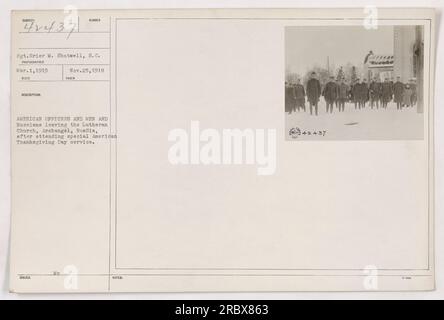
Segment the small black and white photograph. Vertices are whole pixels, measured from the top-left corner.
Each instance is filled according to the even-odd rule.
[[[285,28],[285,120],[286,140],[294,141],[303,140],[422,140],[424,135],[424,96],[428,96],[424,89],[424,43],[423,26],[413,25],[378,26],[374,30],[362,26],[289,26]]]

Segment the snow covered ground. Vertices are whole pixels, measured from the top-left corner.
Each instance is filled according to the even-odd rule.
[[[355,110],[354,103],[346,103],[345,108],[345,112],[339,112],[335,106],[332,114],[326,112],[325,103],[322,98],[319,103],[318,116],[310,115],[308,103],[306,103],[306,112],[300,112],[296,111],[291,114],[286,113],[286,138],[289,140],[398,140],[410,140],[423,139],[424,131],[424,114],[418,113],[416,107],[410,108],[404,108],[400,111],[396,109],[396,104],[392,102],[388,105],[387,109],[371,109],[368,102],[365,109]],[[323,134],[319,134],[320,130]]]

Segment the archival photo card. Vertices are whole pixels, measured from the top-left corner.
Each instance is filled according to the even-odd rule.
[[[285,28],[285,108],[286,140],[422,140],[424,135],[424,99],[428,94],[424,92],[424,37],[424,27],[420,25],[387,25],[370,28],[364,25],[358,26],[291,26]]]
[[[363,8],[348,9],[226,9],[152,10],[41,10],[13,11],[11,38],[11,113],[12,205],[10,292],[227,292],[288,291],[388,291],[434,290],[434,233],[433,96],[435,12],[431,9],[378,9],[371,19]]]

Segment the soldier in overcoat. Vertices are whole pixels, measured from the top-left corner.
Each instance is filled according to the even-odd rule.
[[[360,86],[360,80],[358,77],[355,82],[352,86],[351,93],[352,91],[352,99],[354,103],[355,107],[355,109],[357,109],[359,105]]]
[[[362,84],[361,82],[360,95],[361,108],[365,108],[366,104],[366,103],[369,99],[369,88],[367,83],[367,79],[364,78]]]
[[[403,109],[402,108],[403,99],[404,85],[400,80],[400,77],[398,76],[396,81],[393,86],[393,90],[394,102],[396,103],[398,111],[399,110]]]
[[[348,85],[346,84],[344,79],[343,78],[337,87],[337,97],[339,112],[344,112],[345,108],[345,103],[348,98],[349,90]]]
[[[335,81],[333,76],[330,76],[330,79],[326,84],[323,91],[323,95],[326,103],[326,113],[332,113],[333,111],[333,106],[336,100],[337,96],[337,85]]]
[[[388,78],[385,78],[385,79],[381,86],[381,94],[382,106],[383,108],[387,108],[388,101],[389,102],[390,102],[392,95],[392,86]]]
[[[412,107],[412,97],[413,91],[410,84],[408,83],[406,83],[404,88],[403,95],[403,101],[402,103],[404,107]]]
[[[313,107],[315,110],[315,115],[318,115],[318,106],[319,98],[321,94],[321,87],[320,83],[318,79],[316,79],[316,73],[312,71],[311,76],[311,77],[308,81],[306,87],[306,93],[307,97],[310,107],[310,113],[312,116],[313,112]]]
[[[285,82],[285,112],[287,112],[290,114],[292,113],[293,107],[294,92],[294,88],[287,82]]]
[[[301,109],[305,111],[305,91],[304,87],[301,83],[300,79],[296,79],[298,80],[294,86],[295,109],[295,110],[300,111]]]
[[[378,110],[379,108],[379,102],[381,94],[381,89],[382,91],[381,84],[376,76],[370,84],[369,88],[370,100],[370,104],[371,108],[376,107]]]

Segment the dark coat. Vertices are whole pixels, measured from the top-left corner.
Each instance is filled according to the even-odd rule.
[[[368,89],[367,84],[363,83],[356,83],[353,88],[353,93],[354,101],[357,102],[363,102],[368,100]]]
[[[379,99],[382,93],[382,86],[380,82],[372,81],[370,84],[369,88],[370,94],[371,99],[375,100]]]
[[[305,102],[305,91],[304,86],[300,84],[296,84],[294,87],[294,93],[296,105],[297,106],[299,107],[304,106]]]
[[[401,103],[403,102],[403,98],[404,84],[401,82],[397,81],[393,86],[393,90],[394,100],[396,103]]]
[[[350,101],[356,101],[355,94],[356,88],[355,90],[356,83],[352,83],[350,86],[349,93]]]
[[[413,91],[411,87],[410,86],[406,86],[404,87],[403,96],[403,104],[408,106],[412,105],[412,97]]]
[[[302,84],[296,84],[294,88],[294,92],[296,100],[297,99],[304,99],[305,101],[305,90]]]
[[[331,81],[325,85],[323,92],[323,95],[326,101],[329,102],[333,102],[336,100],[337,96],[337,85],[335,82]]]
[[[381,97],[384,102],[388,102],[391,100],[392,96],[392,86],[390,82],[383,82],[381,85]]]
[[[306,90],[307,98],[308,100],[313,103],[317,103],[321,94],[321,88],[319,80],[313,78],[307,81]]]
[[[347,87],[349,86],[344,83],[340,83],[337,87],[337,98],[342,101],[343,101],[347,100],[348,96],[349,88]]]
[[[362,102],[368,101],[369,99],[369,88],[366,82],[361,84],[360,94],[360,98]]]
[[[352,90],[353,98],[354,102],[359,102],[361,100],[362,92],[362,83],[355,83],[353,87],[353,92]]]
[[[286,86],[285,89],[285,110],[286,112],[290,112],[292,108],[294,101],[294,88],[290,86]]]

